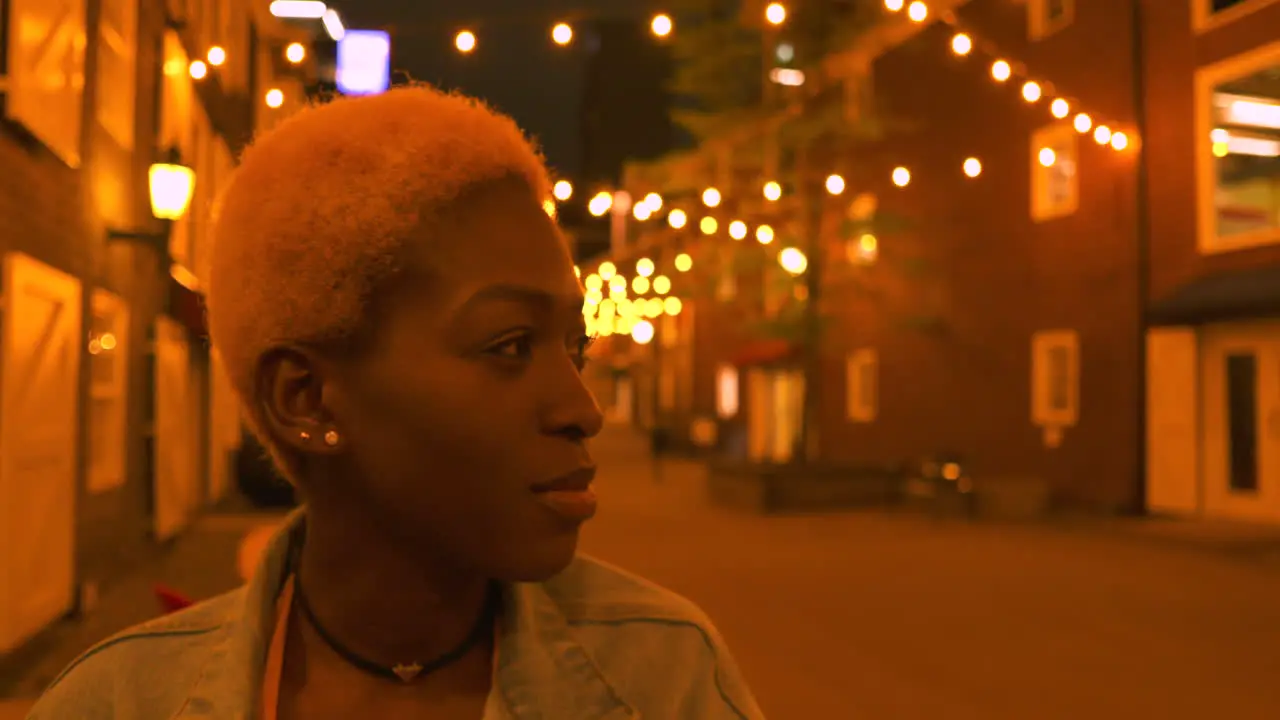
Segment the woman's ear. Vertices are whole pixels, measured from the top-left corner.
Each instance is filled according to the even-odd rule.
[[[324,441],[325,437],[335,431],[332,415],[324,404],[325,366],[311,350],[294,346],[286,346],[273,349],[262,356],[257,367],[257,398],[265,431],[271,435],[277,446],[308,454],[323,453],[332,449],[333,445]]]

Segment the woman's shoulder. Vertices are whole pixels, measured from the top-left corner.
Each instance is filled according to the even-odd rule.
[[[699,606],[685,597],[636,575],[589,556],[580,556],[561,574],[542,585],[596,665],[622,695],[634,702],[644,717],[694,717],[717,720],[726,718],[754,720],[763,717],[730,651],[713,622]]]
[[[129,717],[142,719],[172,717],[212,656],[226,640],[229,626],[242,604],[242,590],[237,590],[127,629],[95,645],[67,666],[49,686],[29,715],[28,720],[71,718],[90,720],[116,717],[121,707],[130,707]],[[144,681],[147,687],[132,687]]]
[[[711,623],[704,612],[693,602],[674,592],[644,578],[591,556],[579,555],[567,569],[544,584],[547,594],[555,601],[570,623],[645,621],[685,622],[698,625]]]

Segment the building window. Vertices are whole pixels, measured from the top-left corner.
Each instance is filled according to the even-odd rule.
[[[132,149],[134,145],[136,94],[136,50],[138,43],[138,3],[128,0],[102,0],[99,24],[99,50],[97,58],[97,117],[100,124],[122,148]]]
[[[1209,252],[1280,243],[1280,42],[1255,52],[1234,58],[1204,69],[1197,75],[1199,227],[1201,249]]]
[[[724,364],[717,367],[716,380],[716,402],[717,416],[721,419],[730,419],[737,415],[739,407],[739,374],[736,366],[729,364]]]
[[[871,422],[875,420],[878,408],[878,360],[876,351],[872,349],[861,349],[850,354],[846,361],[846,411],[848,419],[855,422]]]
[[[1079,189],[1078,166],[1078,135],[1069,123],[1061,122],[1040,129],[1033,133],[1031,144],[1031,213],[1033,220],[1045,221],[1069,215],[1077,210]]]
[[[89,467],[87,477],[88,490],[92,493],[105,492],[121,486],[125,481],[125,458],[128,378],[127,367],[128,310],[122,299],[108,292],[98,290],[93,293],[91,322],[88,348],[91,380],[89,415]]]
[[[722,301],[728,301],[736,298],[737,288],[737,280],[736,273],[733,269],[728,269],[720,275],[716,285],[716,299]]]
[[[86,4],[83,0],[10,0],[0,4],[0,13],[7,13],[7,76],[3,94],[5,118],[23,127],[66,164],[79,169],[82,160],[81,151],[85,62]]]
[[[676,315],[664,314],[660,321],[660,345],[664,348],[674,348],[678,346],[680,342],[680,316]]]
[[[1192,4],[1192,18],[1194,27],[1198,30],[1205,31],[1240,19],[1276,2],[1276,0],[1189,0]]]
[[[1078,420],[1079,406],[1079,344],[1077,332],[1069,330],[1055,330],[1036,333],[1032,339],[1032,422],[1038,426],[1059,428],[1074,426]]]
[[[1031,40],[1038,40],[1046,37],[1071,24],[1074,17],[1074,0],[1031,0],[1028,4],[1028,34]]]

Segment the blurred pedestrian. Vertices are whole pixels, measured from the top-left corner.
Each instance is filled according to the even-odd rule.
[[[466,97],[414,85],[374,96],[336,100],[287,118],[246,152],[215,212],[208,301],[212,337],[254,430],[284,476],[296,485],[304,504],[268,542],[248,587],[127,631],[78,659],[48,690],[30,717],[45,720],[157,720],[181,716],[279,718],[491,718],[707,720],[762,717],[714,626],[694,604],[606,564],[575,555],[580,525],[595,513],[594,464],[585,442],[601,429],[601,412],[580,378],[587,343],[581,311],[583,296],[566,242],[542,205],[551,196],[544,162],[511,120]]]

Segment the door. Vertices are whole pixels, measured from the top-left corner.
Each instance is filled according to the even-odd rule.
[[[1200,445],[1198,441],[1200,402],[1200,380],[1197,332],[1190,328],[1159,328],[1148,333],[1147,346],[1146,507],[1152,513],[1183,515],[1195,514],[1201,511]]]
[[[772,426],[771,419],[775,411],[769,373],[765,369],[753,368],[748,370],[746,386],[747,392],[748,458],[753,462],[767,462],[772,460],[771,434]]]
[[[175,536],[189,524],[200,501],[198,463],[199,450],[196,428],[197,399],[194,392],[188,335],[184,327],[172,319],[161,317],[156,321],[155,374],[155,424],[154,461],[155,473],[153,481],[154,507],[153,527],[156,538],[162,541]]]
[[[79,399],[82,325],[82,290],[78,280],[21,254],[11,253],[4,258],[5,301],[0,360],[0,654],[11,650],[72,609],[75,592],[75,544],[77,435],[80,413]]]
[[[803,398],[803,373],[796,371],[754,368],[749,371],[747,379],[748,455],[753,462],[786,463],[792,459],[799,435]]]
[[[1205,511],[1207,515],[1248,520],[1266,520],[1280,522],[1280,326],[1225,327],[1207,330],[1202,363],[1203,434]]]

